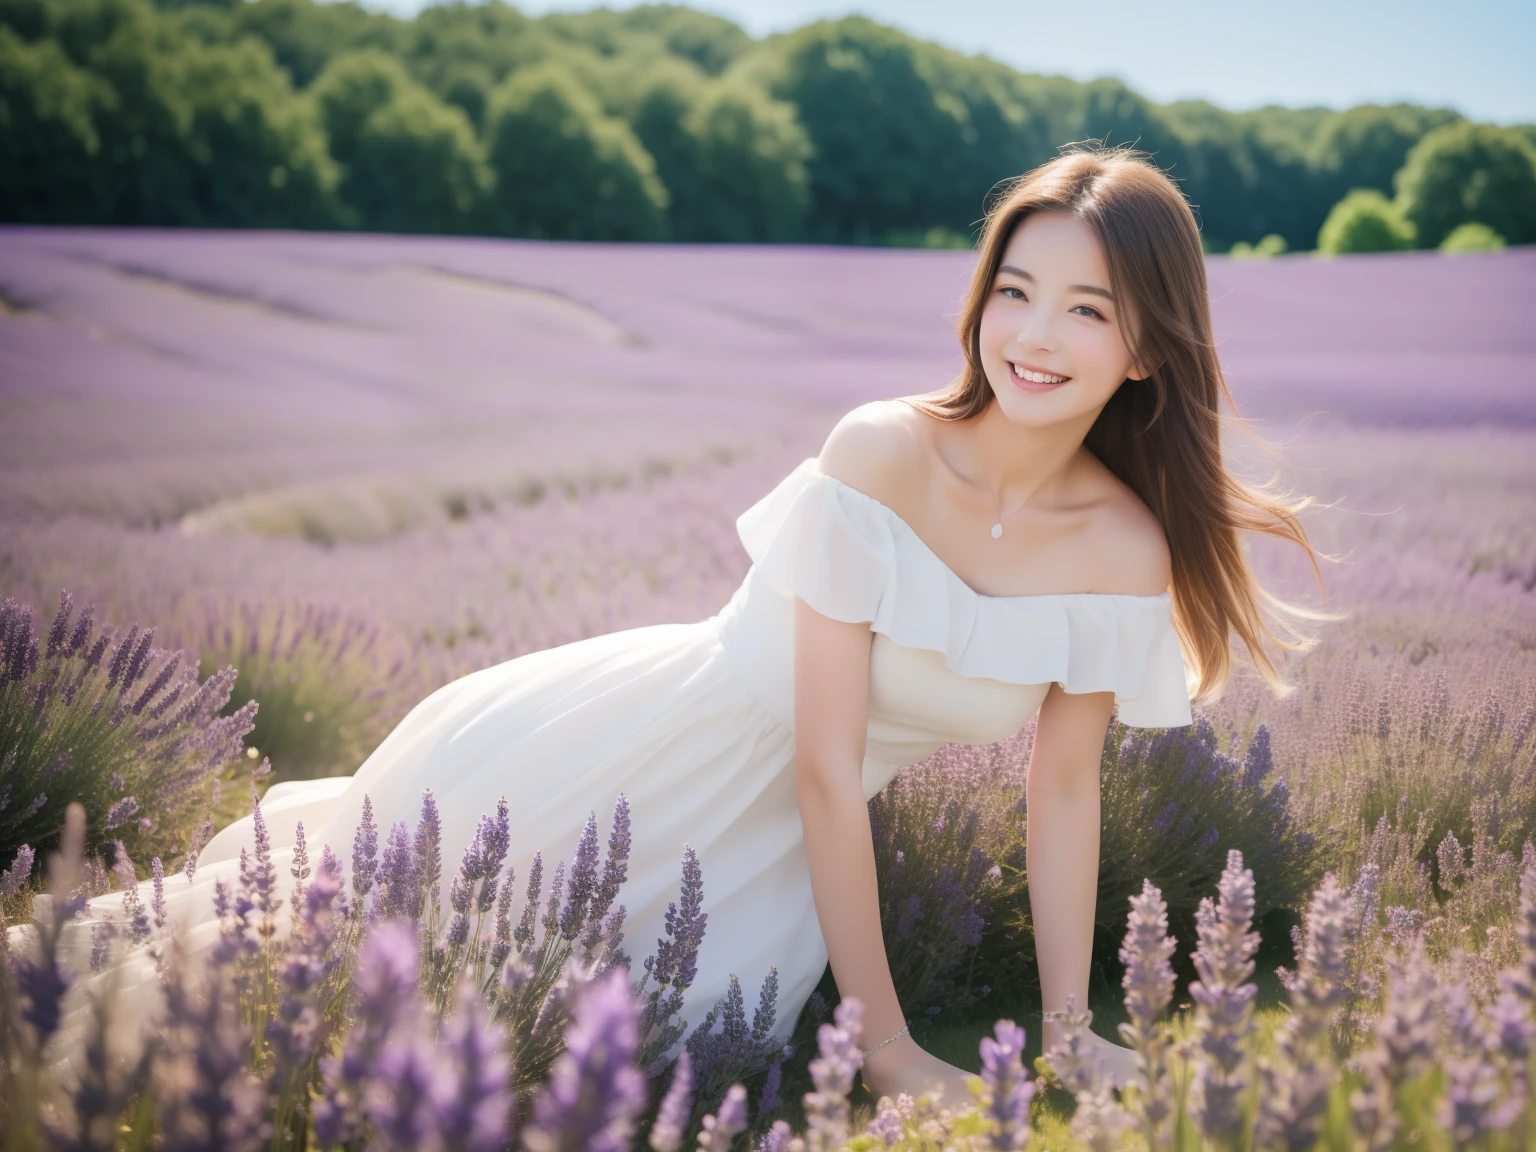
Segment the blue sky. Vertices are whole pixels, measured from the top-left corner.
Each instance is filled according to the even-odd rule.
[[[816,19],[857,12],[965,52],[983,52],[1023,70],[1087,79],[1115,75],[1152,99],[1204,98],[1233,110],[1266,104],[1348,106],[1355,103],[1404,101],[1449,106],[1475,118],[1502,123],[1536,122],[1536,0],[1487,0],[1483,4],[1338,0],[1289,0],[1285,3],[1207,0],[1093,0],[1071,3],[1030,0],[704,0],[693,5],[729,17],[756,35],[785,30]],[[524,0],[516,6],[530,13],[598,6],[569,0]],[[423,6],[420,0],[364,0],[369,6],[409,14]]]

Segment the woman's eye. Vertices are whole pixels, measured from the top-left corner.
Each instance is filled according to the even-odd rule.
[[[1024,292],[1016,286],[1005,286],[1000,289],[1001,293],[1011,299],[1022,300],[1026,298]]]
[[[1097,309],[1087,305],[1078,305],[1072,311],[1083,313],[1089,316],[1102,319],[1102,314]]]

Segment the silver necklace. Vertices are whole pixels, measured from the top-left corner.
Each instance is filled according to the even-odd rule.
[[[995,540],[1000,539],[1003,534],[1003,526],[1002,522],[1004,518],[1000,505],[994,493],[994,508],[997,515],[997,519],[990,531],[991,537]]]

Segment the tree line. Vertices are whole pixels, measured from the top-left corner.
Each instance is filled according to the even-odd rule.
[[[997,183],[1053,156],[1062,143],[1091,138],[1138,145],[1182,183],[1213,252],[1267,238],[1272,247],[1313,248],[1332,208],[1356,190],[1398,195],[1393,211],[1434,221],[1407,242],[1431,245],[1461,224],[1475,221],[1511,243],[1536,242],[1536,129],[1465,124],[1453,111],[1408,105],[1226,111],[1204,102],[1152,103],[1119,82],[1025,75],[986,57],[962,55],[855,16],[756,40],[730,21],[673,4],[531,17],[502,2],[437,4],[409,21],[347,3],[278,0],[0,0],[0,220],[132,225],[330,228],[618,240],[967,244]],[[1435,144],[1438,159],[1418,168],[1451,174],[1410,205],[1393,182],[1416,148]],[[1464,203],[1469,179],[1494,206]]]

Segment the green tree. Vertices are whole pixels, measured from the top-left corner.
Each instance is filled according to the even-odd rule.
[[[394,55],[402,52],[409,37],[409,25],[391,16],[369,11],[351,0],[323,3],[312,0],[253,0],[232,5],[237,31],[258,37],[268,44],[277,60],[289,72],[294,84],[306,89],[333,56],[372,47]]]
[[[1418,243],[1426,248],[1436,246],[1458,225],[1469,222],[1484,223],[1513,244],[1536,243],[1536,149],[1518,132],[1489,125],[1462,122],[1433,130],[1415,145],[1396,178],[1398,199],[1405,217],[1416,227]]]
[[[1410,150],[1429,131],[1461,119],[1449,109],[1431,109],[1405,104],[1383,106],[1366,104],[1330,114],[1319,126],[1308,150],[1320,191],[1331,205],[1353,188],[1373,188],[1389,195],[1393,192],[1392,176],[1401,168]]]
[[[694,139],[685,126],[685,120],[705,85],[705,77],[696,67],[683,61],[657,61],[645,74],[644,83],[631,89],[632,101],[619,110],[653,159],[659,177],[671,196],[671,212],[676,214],[681,187],[696,176]]]
[[[47,6],[46,36],[60,47],[71,63],[89,73],[109,96],[97,105],[92,122],[100,143],[91,160],[92,175],[100,194],[93,222],[113,224],[181,224],[195,216],[190,132],[192,115],[184,84],[187,55],[195,46],[161,28],[154,11],[142,0],[57,0]]]
[[[1395,204],[1375,189],[1358,189],[1352,191],[1331,210],[1318,235],[1317,248],[1320,253],[1337,254],[1375,252],[1401,250],[1414,247],[1414,228],[1402,216]]]
[[[471,229],[480,201],[489,190],[490,178],[480,144],[463,109],[445,103],[412,78],[401,61],[373,48],[334,57],[312,85],[309,95],[325,127],[332,154],[343,167],[340,190],[351,223],[364,228],[406,232],[456,232]]]
[[[331,60],[307,91],[326,132],[332,156],[344,166],[351,166],[365,123],[374,113],[414,86],[413,80],[400,60],[376,49],[367,49],[339,55]]]
[[[1440,251],[1455,254],[1473,252],[1502,251],[1506,246],[1506,241],[1496,231],[1483,224],[1475,222],[1468,222],[1457,226],[1439,244]]]
[[[471,4],[456,0],[426,7],[410,25],[410,43],[403,57],[412,74],[446,101],[462,107],[475,125],[483,127],[489,93],[514,70],[530,67],[560,53],[561,43],[540,23],[499,0]]]
[[[752,38],[737,25],[724,18],[679,5],[667,4],[647,4],[620,11],[603,8],[577,13],[552,13],[541,22],[563,38],[588,46],[607,59],[631,52],[652,57],[662,53],[690,62],[707,75],[717,75],[752,45]]]
[[[369,114],[356,139],[342,194],[368,228],[396,232],[452,233],[468,230],[491,183],[478,141],[462,109],[444,104],[423,87],[412,85]]]
[[[192,198],[188,224],[257,227],[327,227],[339,222],[335,197],[338,171],[326,148],[326,137],[312,106],[293,92],[285,72],[276,64],[267,45],[249,36],[230,46],[199,47],[187,52],[183,82],[190,106],[188,140],[192,163]]]
[[[1229,249],[1228,254],[1232,259],[1267,259],[1284,253],[1289,249],[1285,239],[1280,234],[1270,233],[1255,244],[1249,244],[1245,242],[1238,242]]]
[[[103,190],[98,184],[93,165],[101,143],[95,124],[98,114],[114,98],[110,87],[88,72],[73,65],[54,41],[25,42],[8,27],[0,27],[0,220],[27,222],[94,222],[103,215]]]
[[[693,160],[687,170],[676,172],[668,186],[674,196],[670,216],[673,236],[679,240],[753,242],[792,240],[799,235],[809,201],[807,165],[812,149],[791,105],[772,99],[757,86],[743,81],[716,81],[703,88],[684,117],[683,128]]]
[[[859,16],[810,25],[789,34],[777,47],[770,91],[794,105],[813,148],[809,179],[814,207],[807,228],[813,238],[870,243],[882,240],[893,231],[943,222],[939,187],[949,182],[963,165],[967,106],[937,90],[928,76],[921,45],[904,35]],[[971,188],[978,216],[982,189]]]
[[[543,65],[511,75],[493,94],[487,113],[486,140],[496,185],[488,204],[487,222],[494,231],[507,235],[549,238],[628,240],[658,240],[663,234],[669,194],[656,175],[653,159],[623,120],[605,114],[594,98],[556,66]]]

